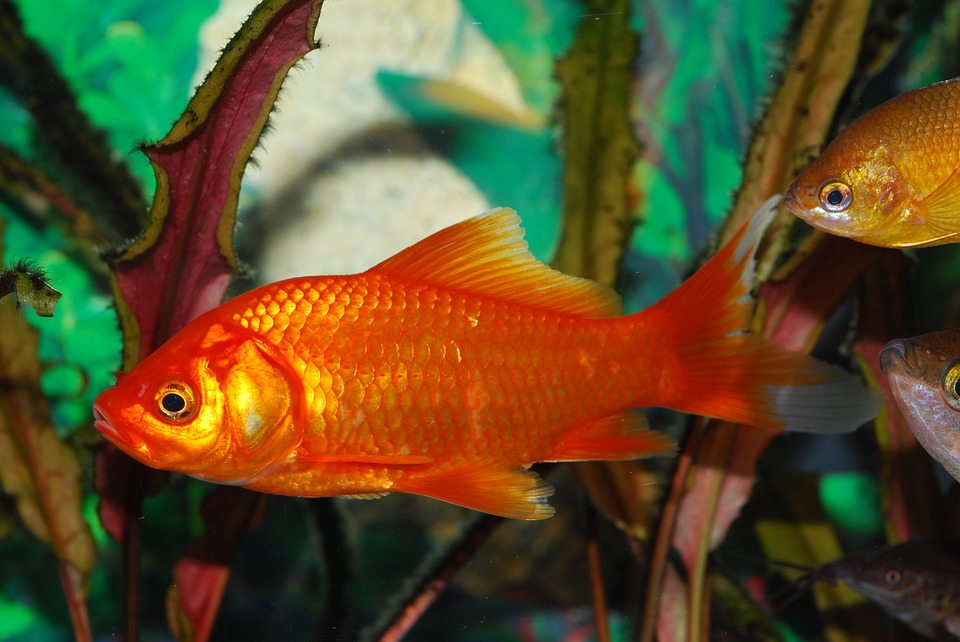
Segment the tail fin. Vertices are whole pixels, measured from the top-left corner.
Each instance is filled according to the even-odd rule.
[[[745,332],[749,326],[753,302],[749,294],[754,277],[754,254],[764,231],[776,213],[779,196],[767,201],[744,227],[707,263],[677,289],[643,313],[661,315],[672,336],[676,370],[663,375],[670,400],[668,406],[682,411],[740,423],[798,431],[828,433],[852,430],[876,416],[880,406],[880,397],[843,369],[823,363],[804,354],[788,351],[762,338]]]

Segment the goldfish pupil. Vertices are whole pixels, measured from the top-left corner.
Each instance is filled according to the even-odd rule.
[[[172,414],[176,414],[182,412],[186,407],[186,400],[181,395],[174,393],[168,393],[162,397],[161,404],[164,410]]]
[[[843,193],[839,190],[831,190],[827,196],[827,200],[830,204],[835,206],[840,204],[843,201],[844,197]]]

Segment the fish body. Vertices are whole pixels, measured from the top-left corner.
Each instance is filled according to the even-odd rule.
[[[960,481],[960,382],[960,330],[947,330],[889,342],[880,352],[881,367],[888,380],[891,391],[909,427],[925,450],[949,472],[956,480]]]
[[[125,452],[148,465],[271,493],[305,496],[372,496],[395,491],[421,494],[503,516],[544,519],[553,513],[546,500],[553,490],[527,467],[538,461],[621,460],[675,451],[670,439],[648,429],[636,407],[659,406],[768,427],[826,431],[851,430],[876,414],[877,398],[845,372],[743,332],[750,318],[753,251],[776,208],[773,201],[683,287],[642,313],[621,317],[618,297],[595,283],[563,275],[536,261],[527,251],[517,216],[509,209],[494,210],[441,231],[359,275],[295,278],[260,287],[197,318],[96,399],[96,427]]]
[[[840,560],[823,565],[811,572],[811,577],[817,579],[840,580],[918,632],[938,640],[960,639],[960,539],[920,539],[846,556]]]
[[[787,209],[813,226],[826,232],[882,247],[924,247],[960,241],[960,79],[952,79],[905,93],[886,102],[863,115],[837,136],[814,162],[798,176],[787,192],[785,200]]]

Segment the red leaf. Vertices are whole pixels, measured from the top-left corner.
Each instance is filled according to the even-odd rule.
[[[190,548],[174,569],[174,583],[167,596],[168,619],[178,639],[202,642],[209,637],[230,572],[230,568],[245,534],[262,523],[266,506],[266,495],[235,487],[219,487],[204,499],[200,511],[208,530]]]
[[[241,177],[261,134],[287,72],[303,56],[317,46],[313,36],[323,0],[267,0],[262,2],[227,46],[220,59],[164,139],[142,149],[152,162],[158,182],[147,228],[111,265],[115,298],[124,338],[124,370],[128,370],[191,320],[220,303],[237,264],[233,246],[233,234]],[[113,458],[109,447],[101,451],[98,462],[98,487],[102,496],[100,516],[110,533],[125,542],[127,635],[136,636],[136,523],[145,489],[137,480],[155,476],[128,458]],[[225,578],[236,550],[233,546],[229,557],[210,564],[205,572],[184,575],[178,582],[178,593],[197,639],[205,639],[219,603],[221,592],[210,593],[208,583],[213,576]],[[235,522],[240,508],[228,508],[222,515],[210,517],[209,524],[223,522],[235,528],[230,537],[242,537],[250,521]]]
[[[260,137],[285,75],[297,60],[317,46],[313,37],[322,0],[269,0],[260,5],[229,44],[217,64],[165,138],[142,149],[153,164],[158,184],[147,229],[113,264],[118,308],[124,333],[124,368],[128,369],[195,317],[220,303],[236,265],[232,239],[241,177],[251,154]]]

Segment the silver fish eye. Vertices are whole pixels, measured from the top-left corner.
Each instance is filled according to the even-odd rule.
[[[819,194],[820,205],[826,211],[835,213],[847,210],[852,205],[853,195],[851,187],[847,184],[838,180],[832,180],[825,183],[821,188]]]

